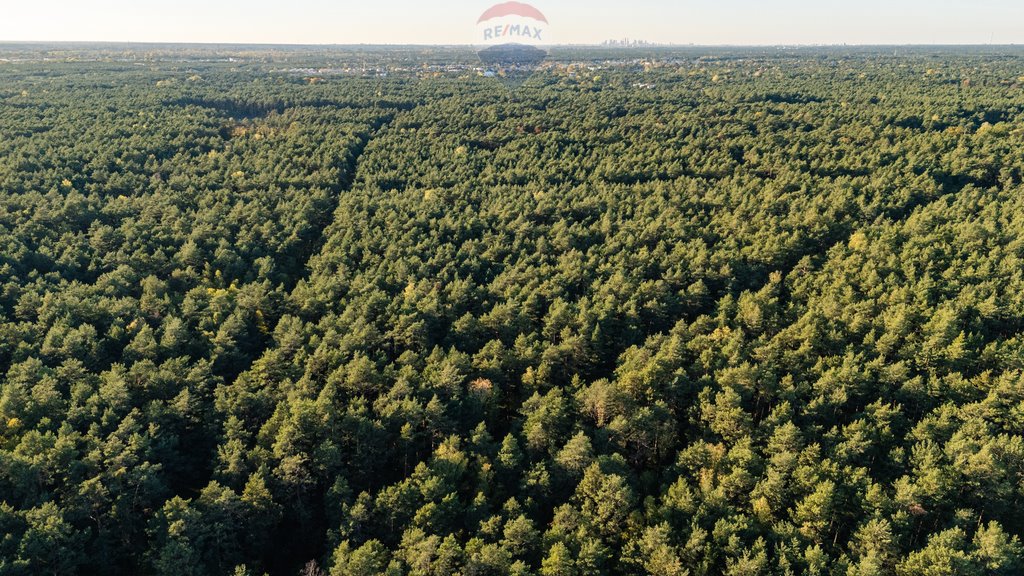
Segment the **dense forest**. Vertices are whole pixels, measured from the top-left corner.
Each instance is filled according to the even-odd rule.
[[[363,576],[377,575],[1008,576],[1024,574],[1024,53],[1022,49],[880,49],[565,51],[517,82],[480,73],[469,54],[423,49],[304,49],[0,46],[0,575]]]

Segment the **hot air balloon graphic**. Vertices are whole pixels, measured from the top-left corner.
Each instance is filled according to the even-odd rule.
[[[547,55],[547,48],[550,44],[548,20],[542,12],[531,5],[515,1],[510,1],[495,5],[488,9],[478,18],[476,32],[479,57],[486,65],[498,68],[505,72],[515,72],[532,71]]]

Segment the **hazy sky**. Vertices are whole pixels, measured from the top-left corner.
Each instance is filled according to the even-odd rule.
[[[550,21],[550,36],[561,43],[590,43],[625,37],[660,42],[707,44],[973,43],[1024,44],[1024,0],[625,0],[538,0],[529,2],[544,12]],[[50,40],[345,44],[362,43],[425,43],[470,44],[478,15],[497,1],[449,0],[437,3],[420,0],[284,0],[183,0],[156,2],[148,0],[0,0],[0,40]]]

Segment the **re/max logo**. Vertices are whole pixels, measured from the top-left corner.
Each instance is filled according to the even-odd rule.
[[[508,24],[503,26],[495,26],[484,29],[484,40],[491,40],[499,38],[511,37],[528,38],[536,40],[542,40],[542,36],[543,30],[540,28],[526,25],[512,24]]]

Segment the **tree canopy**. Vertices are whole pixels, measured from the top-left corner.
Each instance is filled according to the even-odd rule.
[[[152,48],[21,47],[0,47],[0,152],[0,574],[287,575],[819,575],[826,576],[1012,575],[1024,571],[1024,159],[1024,52],[938,49],[564,51],[519,87],[480,74],[465,54],[448,51]]]

